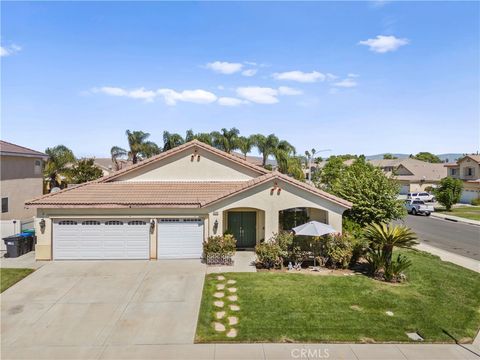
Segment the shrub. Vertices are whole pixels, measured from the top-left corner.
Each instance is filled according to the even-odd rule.
[[[255,249],[256,257],[257,255],[256,264],[257,268],[263,268],[268,269],[277,268],[281,268],[283,264],[283,258],[282,256],[283,252],[279,244],[274,241],[268,241],[263,243],[256,245]]]
[[[396,259],[392,260],[390,264],[385,266],[384,273],[384,279],[389,282],[402,282],[405,278],[403,271],[410,267],[413,263],[405,256],[399,254]]]
[[[274,235],[270,240],[270,241],[275,243],[279,246],[281,250],[281,254],[282,258],[286,258],[288,256],[288,252],[291,250],[294,239],[295,238],[293,233],[292,232],[284,231],[280,231],[279,233],[275,234]]]
[[[219,235],[215,236],[210,236],[207,240],[203,242],[203,251],[205,256],[211,254],[216,254],[233,256],[235,252],[236,248],[236,240],[232,234],[226,234],[222,236]]]
[[[451,211],[453,205],[460,201],[463,185],[462,180],[449,177],[447,177],[440,180],[440,185],[436,188],[434,193],[436,197],[437,201],[445,207],[447,211]]]
[[[476,198],[478,199],[474,199],[471,201],[471,205],[476,206],[480,206],[480,198]]]
[[[325,237],[323,241],[324,249],[324,253],[327,262],[327,266],[330,266],[334,268],[340,267],[341,268],[347,268],[352,258],[353,250],[353,245],[352,238],[347,235],[342,235],[333,235]]]

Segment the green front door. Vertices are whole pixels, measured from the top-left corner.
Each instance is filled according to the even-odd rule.
[[[237,248],[251,248],[255,247],[256,243],[256,212],[228,212],[228,231],[233,234],[237,241]]]

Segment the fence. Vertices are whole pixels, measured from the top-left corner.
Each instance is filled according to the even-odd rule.
[[[5,251],[6,249],[3,239],[5,237],[20,233],[22,231],[28,229],[34,229],[34,217],[29,219],[19,220],[16,219],[12,220],[0,220],[0,251]]]

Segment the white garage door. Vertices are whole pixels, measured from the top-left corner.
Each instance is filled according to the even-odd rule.
[[[168,219],[159,219],[158,221],[157,242],[158,250],[157,254],[159,259],[201,258],[202,253],[203,231],[203,220],[197,219],[170,218]]]
[[[478,191],[472,190],[463,190],[461,196],[460,203],[469,204],[473,201],[472,200],[478,199],[480,195]]]
[[[150,225],[148,221],[138,220],[86,220],[76,219],[74,220],[58,220],[54,222],[53,229],[53,258],[58,260],[63,259],[149,259],[149,245],[150,247],[149,229]]]
[[[407,195],[409,192],[410,186],[408,185],[401,185],[400,192],[401,195]]]

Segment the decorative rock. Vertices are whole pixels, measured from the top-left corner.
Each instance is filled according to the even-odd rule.
[[[235,288],[228,288],[228,291],[232,293],[234,293],[238,290]]]
[[[230,305],[230,309],[233,311],[239,311],[240,309],[241,308],[237,305]]]
[[[222,301],[215,301],[214,304],[217,308],[218,307],[223,308],[224,304],[224,302]]]
[[[228,295],[228,300],[232,302],[234,302],[238,300],[238,299],[237,295],[230,295],[229,297]]]
[[[219,284],[216,286],[217,290],[223,290],[225,287],[225,285],[223,284]]]
[[[232,329],[234,328],[230,329],[228,333],[226,335],[227,337],[232,338],[237,336],[237,332],[236,329]]]
[[[235,284],[236,282],[236,280],[229,280],[228,279],[227,284]]]
[[[217,280],[221,281],[225,280],[225,277],[221,275],[219,275],[218,277],[217,275]]]
[[[390,316],[394,316],[394,313],[391,311],[386,311],[386,315]]]
[[[228,317],[229,325],[234,325],[238,324],[238,318],[236,317]]]
[[[222,312],[216,312],[216,318],[218,319],[222,319],[225,315],[225,311],[220,311]]]
[[[215,322],[214,325],[215,330],[218,332],[222,332],[226,330],[225,326],[222,324],[218,322]]]
[[[214,292],[214,297],[217,298],[223,298],[225,294],[222,292],[216,292],[215,294]]]

